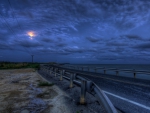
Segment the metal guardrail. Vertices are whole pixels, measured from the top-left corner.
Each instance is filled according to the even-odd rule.
[[[80,68],[83,72],[85,68],[86,69],[90,72],[91,68],[93,71],[94,69],[96,73],[98,70],[103,70],[103,71],[105,75],[107,71],[112,71],[116,72],[116,75],[119,75],[119,72],[132,73],[133,73],[133,77],[136,78],[136,75],[139,74],[144,74],[149,75],[150,73],[150,71],[140,70],[136,70],[132,69],[134,70],[130,69],[120,69],[112,68],[98,67],[94,67],[82,66],[78,67],[80,66],[65,66],[68,68],[72,69],[76,69],[80,70]]]
[[[84,78],[78,75],[73,71],[68,71],[67,69],[67,71],[63,69],[60,66],[60,68],[53,66],[43,66],[42,65],[41,70],[50,74],[50,75],[53,74],[55,75],[53,76],[57,76],[57,74],[60,78],[60,80],[64,80],[62,79],[64,78],[70,81],[69,87],[72,88],[74,85],[75,84],[81,87],[80,102],[80,104],[84,104],[86,103],[86,99],[85,98],[86,92],[87,92],[97,97],[98,101],[102,103],[107,113],[118,113],[117,111],[111,102],[105,94],[95,83],[84,77]]]

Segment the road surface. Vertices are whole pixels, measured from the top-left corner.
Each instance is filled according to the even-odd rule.
[[[77,72],[78,72],[80,76],[85,77],[96,83],[104,92],[108,97],[116,108],[120,110],[125,113],[150,113],[150,81],[142,80],[133,78],[121,77],[113,75],[103,74],[91,72],[77,70],[64,68],[63,69],[72,71]]]

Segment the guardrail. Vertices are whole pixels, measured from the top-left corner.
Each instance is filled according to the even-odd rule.
[[[97,97],[98,101],[102,103],[107,113],[118,113],[117,111],[111,102],[105,94],[95,83],[84,77],[84,78],[79,75],[73,71],[71,71],[65,70],[60,67],[50,66],[51,65],[47,66],[43,66],[42,65],[41,70],[50,74],[51,75],[53,74],[55,77],[58,76],[60,77],[60,81],[64,80],[63,79],[63,78],[69,80],[70,82],[69,86],[71,89],[74,85],[75,84],[81,87],[80,102],[80,104],[85,104],[86,102],[85,95],[86,97],[86,92],[87,92]]]
[[[134,70],[130,69],[122,69],[112,68],[98,67],[94,67],[82,66],[78,67],[80,66],[64,66],[62,67],[67,67],[67,68],[80,70],[85,71],[86,68],[88,72],[89,71],[90,73],[90,70],[94,70],[96,74],[98,70],[103,70],[103,72],[105,75],[107,71],[112,71],[116,72],[117,77],[119,74],[119,72],[132,73],[133,73],[133,77],[136,78],[136,75],[139,74],[144,74],[149,75],[150,73],[150,71],[141,70],[137,70],[133,69]]]

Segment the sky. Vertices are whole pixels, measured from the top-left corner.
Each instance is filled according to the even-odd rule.
[[[34,55],[34,62],[49,62],[70,63],[105,64],[105,63],[110,64],[150,64],[150,0],[0,0],[0,61],[21,62],[31,62],[31,55]]]

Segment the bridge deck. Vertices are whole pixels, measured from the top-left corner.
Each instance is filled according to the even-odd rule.
[[[97,73],[91,72],[81,71],[72,69],[62,68],[63,69],[77,73],[81,76],[85,77],[91,80],[97,84],[107,95],[114,105],[114,106],[118,108],[126,113],[149,113],[150,111],[150,81],[132,78],[125,77],[112,75],[106,74]]]

